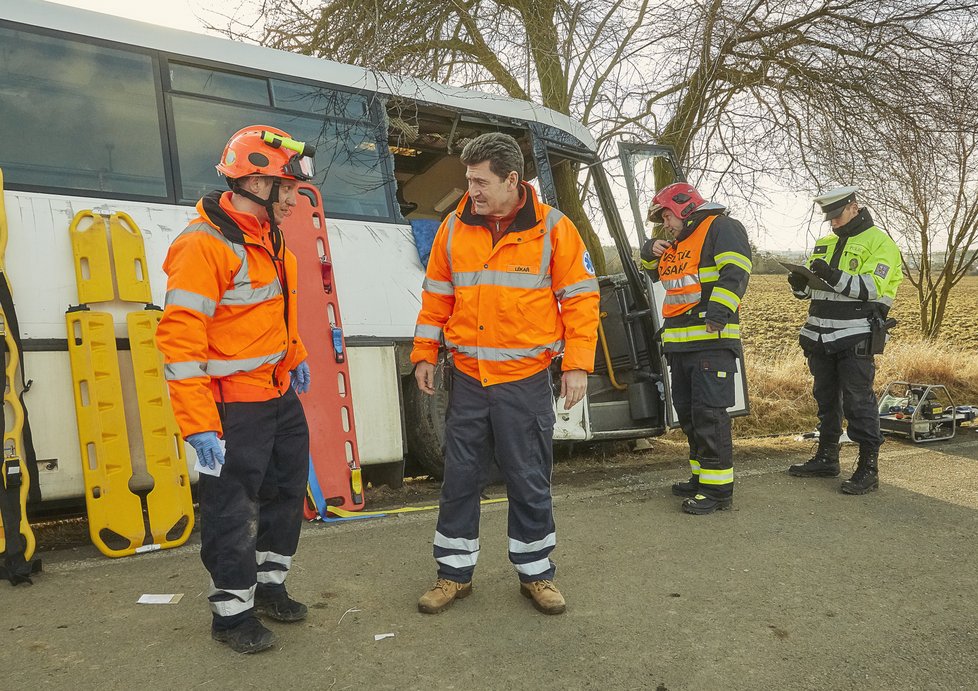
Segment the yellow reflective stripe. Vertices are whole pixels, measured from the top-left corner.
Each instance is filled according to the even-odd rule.
[[[641,263],[644,269],[650,270],[654,270],[658,267],[659,260],[657,259],[651,261],[647,261],[642,258]]]
[[[722,485],[734,483],[734,473],[733,468],[718,470],[702,468],[700,471],[699,483],[709,485]]]
[[[737,266],[750,273],[752,269],[752,263],[750,259],[744,255],[739,253],[730,251],[721,253],[715,256],[718,269],[722,269],[723,267],[731,264]]]
[[[737,312],[740,302],[740,297],[733,292],[724,288],[718,286],[713,289],[711,294],[710,301],[718,302],[727,307],[733,312]]]
[[[736,339],[740,338],[740,324],[729,324],[719,332],[709,333],[705,325],[682,328],[666,328],[663,333],[662,338],[663,343],[677,343],[717,339],[721,338]]]
[[[692,475],[697,476],[701,473],[700,467],[701,468],[700,464],[697,460],[691,459],[689,461]]]
[[[716,282],[719,278],[719,271],[717,266],[709,266],[705,267],[701,266],[698,271],[699,277],[701,283]]]

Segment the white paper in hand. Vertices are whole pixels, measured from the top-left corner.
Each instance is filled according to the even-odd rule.
[[[215,463],[215,467],[212,468],[202,465],[198,455],[194,468],[199,473],[210,475],[215,477],[219,477],[223,468],[223,463]],[[223,438],[219,438],[218,442],[223,456],[227,444]]]

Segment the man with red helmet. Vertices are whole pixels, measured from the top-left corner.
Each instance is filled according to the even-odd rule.
[[[732,508],[733,486],[733,458],[731,422],[726,409],[735,404],[736,357],[741,353],[739,307],[752,270],[751,247],[742,223],[729,217],[722,205],[706,201],[694,187],[684,182],[666,186],[654,196],[647,220],[662,225],[672,240],[648,239],[641,251],[642,265],[654,281],[660,281],[666,289],[663,310],[662,344],[670,366],[672,399],[681,426],[688,439],[692,477],[687,481],[673,484],[672,493],[685,497],[682,506],[684,512],[701,515]]]
[[[297,395],[308,390],[310,374],[297,326],[296,258],[286,247],[278,226],[295,206],[299,181],[311,179],[313,149],[278,129],[254,125],[232,135],[216,168],[226,179],[231,191],[207,193],[197,204],[198,217],[172,242],[163,266],[168,278],[165,310],[157,332],[157,343],[165,358],[165,372],[173,408],[183,436],[196,450],[202,470],[200,477],[201,558],[211,577],[212,637],[241,653],[257,652],[273,645],[274,636],[255,615],[256,610],[278,621],[294,622],[305,618],[308,609],[288,596],[284,582],[298,543],[308,468],[309,445],[308,426]]]

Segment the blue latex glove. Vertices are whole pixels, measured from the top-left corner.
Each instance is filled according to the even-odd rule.
[[[213,431],[208,431],[189,435],[185,440],[192,445],[196,452],[201,465],[213,469],[218,464],[224,465],[225,460],[224,455],[221,449],[218,438],[217,433]]]
[[[311,379],[310,369],[307,363],[303,360],[295,369],[290,372],[291,378],[291,385],[297,394],[303,394],[308,392]]]

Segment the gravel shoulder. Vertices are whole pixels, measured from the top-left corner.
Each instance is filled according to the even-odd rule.
[[[209,639],[205,573],[200,565],[196,535],[182,548],[118,560],[105,559],[88,545],[44,552],[45,570],[31,587],[0,586],[0,659],[8,688],[241,688],[306,685],[329,689],[605,689],[858,689],[972,688],[978,675],[978,632],[978,433],[964,428],[955,440],[931,446],[889,441],[881,453],[882,490],[861,498],[841,495],[838,480],[801,480],[787,476],[783,468],[808,454],[811,444],[782,439],[738,441],[736,509],[704,518],[683,515],[668,485],[685,475],[683,443],[667,437],[638,452],[619,446],[583,460],[559,460],[555,473],[558,581],[569,602],[566,614],[551,618],[537,613],[519,593],[516,577],[506,558],[506,503],[483,507],[481,555],[473,595],[441,615],[417,614],[415,600],[434,580],[431,546],[435,509],[305,528],[289,583],[292,594],[311,605],[308,621],[291,625],[272,625],[280,641],[274,650],[255,656],[239,656]],[[375,493],[371,507],[429,506],[437,500],[437,483],[419,481]],[[135,604],[142,593],[181,593],[178,604],[153,606]],[[855,460],[855,447],[843,447],[844,465]],[[502,488],[489,487],[486,495],[498,499]]]

